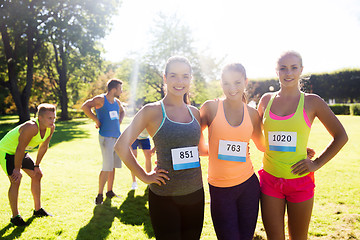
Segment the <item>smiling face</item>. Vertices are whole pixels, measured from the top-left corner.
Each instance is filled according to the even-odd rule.
[[[280,83],[282,87],[294,87],[294,86],[298,87],[299,83],[299,80],[303,69],[302,62],[301,58],[297,55],[290,52],[291,53],[284,54],[278,61],[277,65],[276,70]]]
[[[189,91],[190,83],[191,78],[192,78],[190,66],[184,62],[174,61],[168,65],[166,74],[164,75],[164,79],[165,83],[167,86],[167,92],[178,96],[182,96]]]
[[[221,78],[221,85],[224,93],[227,99],[237,100],[241,100],[245,102],[246,102],[245,93],[244,94],[248,81],[248,80],[246,76],[246,71],[244,67],[241,63],[230,63],[223,68]]]
[[[246,88],[247,80],[244,75],[244,74],[238,71],[229,70],[222,73],[221,85],[223,89],[224,95],[225,93],[226,98],[231,99],[238,100],[242,100],[245,89]]]

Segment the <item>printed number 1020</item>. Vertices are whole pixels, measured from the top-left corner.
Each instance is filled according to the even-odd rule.
[[[281,142],[291,142],[291,138],[292,139],[290,135],[273,135],[273,141],[276,142],[274,141]]]

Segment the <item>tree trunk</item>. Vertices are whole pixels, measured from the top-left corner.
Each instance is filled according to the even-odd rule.
[[[17,49],[18,41],[15,40],[14,48],[11,46],[7,28],[4,23],[0,24],[0,28],[2,39],[4,45],[4,49],[7,62],[8,70],[8,75],[9,81],[7,84],[8,89],[9,89],[16,106],[19,117],[19,122],[22,123],[30,119],[30,113],[28,107],[28,100],[26,101],[20,92],[17,84],[18,74],[18,70],[16,66],[17,62],[17,55],[14,49]],[[31,89],[31,84],[30,87]]]
[[[59,78],[60,92],[60,96],[61,114],[61,120],[68,120],[70,119],[68,115],[68,97],[66,87],[67,81],[66,76],[67,76],[66,72],[65,72],[62,67],[61,72]]]
[[[21,101],[23,106],[26,106],[24,110],[24,116],[28,119],[30,119],[29,98],[30,100],[32,86],[33,82],[34,62],[33,63],[34,59],[35,52],[36,52],[39,45],[38,43],[35,44],[34,40],[36,28],[34,28],[29,22],[29,26],[27,30],[27,66],[26,83],[25,88],[24,88],[22,93],[21,94]]]
[[[65,47],[61,45],[59,48],[59,56],[61,60],[61,65],[59,61],[56,61],[57,66],[57,70],[59,74],[60,99],[61,110],[61,114],[60,119],[63,120],[68,120],[70,119],[68,113],[68,105],[67,84],[68,81],[67,76],[67,57],[66,53],[67,45],[66,43]],[[57,55],[56,46],[55,48],[56,55]]]

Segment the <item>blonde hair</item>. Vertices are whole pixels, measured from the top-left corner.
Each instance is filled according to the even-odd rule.
[[[290,55],[295,56],[299,59],[301,68],[303,65],[303,63],[301,55],[297,52],[293,50],[289,50],[284,52],[279,56],[279,58],[277,60],[276,64],[278,65],[281,59],[286,56]]]
[[[37,115],[40,116],[40,115],[42,116],[46,111],[50,111],[56,113],[56,107],[54,105],[47,103],[43,103],[39,105],[38,108]]]

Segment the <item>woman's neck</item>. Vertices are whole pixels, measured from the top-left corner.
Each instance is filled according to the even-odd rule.
[[[299,88],[297,87],[291,87],[293,88],[287,87],[281,87],[278,93],[279,96],[285,96],[283,97],[292,96],[297,96],[301,94],[301,92]]]
[[[176,106],[180,107],[184,105],[186,105],[183,99],[183,96],[179,97],[180,96],[174,96],[166,94],[164,98],[163,99],[164,104]]]
[[[225,104],[231,108],[235,108],[238,109],[243,107],[243,103],[244,104],[242,100],[231,100],[227,98],[225,98],[224,101]]]

